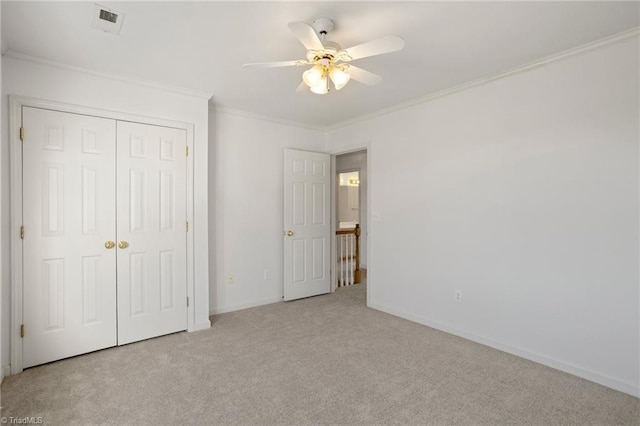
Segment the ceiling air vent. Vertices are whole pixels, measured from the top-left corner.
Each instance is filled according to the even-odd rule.
[[[121,29],[124,16],[121,12],[108,8],[98,4],[95,4],[94,15],[92,26],[94,28],[101,31],[113,34],[119,34]]]
[[[117,22],[118,15],[114,13],[101,9],[100,12],[100,19],[115,23]]]

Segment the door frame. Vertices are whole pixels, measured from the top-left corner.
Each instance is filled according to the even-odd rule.
[[[16,374],[23,371],[23,347],[20,329],[23,319],[23,261],[22,240],[20,236],[20,229],[22,225],[22,195],[23,191],[22,172],[22,153],[20,135],[22,124],[22,107],[31,107],[116,120],[174,128],[185,130],[187,134],[187,145],[189,152],[193,154],[194,134],[194,124],[90,107],[34,98],[9,95],[9,129],[10,195],[11,204],[10,215],[10,277],[11,281],[10,352],[10,374]],[[189,301],[187,309],[187,331],[195,331],[195,285],[194,274],[195,270],[194,257],[194,164],[194,156],[190,154],[187,158],[187,219],[190,225],[187,233],[187,296]]]
[[[367,288],[366,295],[366,302],[367,306],[371,306],[371,295],[373,291],[375,283],[373,278],[375,271],[371,257],[370,241],[373,229],[371,218],[372,204],[371,190],[372,186],[372,146],[370,141],[362,143],[350,145],[346,147],[335,149],[328,152],[331,156],[331,230],[332,234],[330,256],[332,257],[331,278],[331,291],[334,292],[337,288],[337,272],[338,264],[336,256],[337,250],[336,234],[337,226],[337,177],[336,156],[361,151],[366,151],[367,165],[366,163],[367,183],[366,193],[367,199],[367,205],[366,218],[367,228],[366,249],[367,267],[366,284]],[[362,213],[360,217],[362,220]]]

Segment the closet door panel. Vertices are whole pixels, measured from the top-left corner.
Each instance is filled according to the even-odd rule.
[[[116,121],[81,115],[28,107],[23,107],[23,126],[25,130],[23,145],[23,223],[24,229],[23,252],[23,321],[25,328],[23,344],[23,368],[28,367],[116,345],[116,250],[105,247],[105,242],[115,240],[116,199],[115,194]]]
[[[186,212],[186,131],[178,129],[128,122],[117,122],[117,144],[118,206],[117,217],[118,255],[118,344],[124,344],[187,329]]]

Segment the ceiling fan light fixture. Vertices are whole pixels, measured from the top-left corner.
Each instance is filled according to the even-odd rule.
[[[326,75],[325,68],[320,65],[314,65],[313,67],[303,73],[302,77],[303,81],[308,87],[312,88],[319,85],[323,83],[323,80],[326,80]]]
[[[350,79],[350,75],[345,72],[339,67],[332,66],[329,72],[329,76],[334,85],[337,91],[343,88],[347,84]]]
[[[317,83],[310,87],[311,92],[316,94],[320,94],[320,95],[328,93],[329,89],[329,85],[328,80],[326,69],[323,68],[323,72],[322,77]]]
[[[315,93],[316,94],[327,94],[329,90],[328,87],[328,81],[325,76],[322,82],[317,85],[310,88],[311,92]]]

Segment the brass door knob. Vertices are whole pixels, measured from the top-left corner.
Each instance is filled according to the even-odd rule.
[[[116,244],[112,241],[106,241],[104,245],[106,249],[112,249],[115,245]]]
[[[118,243],[118,247],[121,249],[124,249],[128,247],[129,245],[130,244],[126,241],[121,241]]]
[[[289,229],[286,233],[286,235],[290,237],[294,235],[294,232],[290,230]]]

